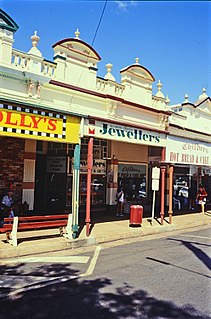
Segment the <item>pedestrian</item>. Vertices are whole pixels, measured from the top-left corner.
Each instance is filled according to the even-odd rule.
[[[120,217],[124,216],[123,212],[124,204],[124,192],[122,188],[123,187],[119,187],[117,190],[116,198],[117,200],[117,211],[116,216],[122,216]]]
[[[6,195],[2,198],[1,207],[1,208],[3,212],[4,217],[12,217],[13,219],[14,215],[13,206],[14,202],[12,198],[12,192],[13,191],[9,190]]]
[[[196,203],[197,201],[198,205],[202,205],[201,206],[202,213],[206,212],[206,198],[208,194],[207,193],[204,186],[202,185],[200,185],[196,198]]]

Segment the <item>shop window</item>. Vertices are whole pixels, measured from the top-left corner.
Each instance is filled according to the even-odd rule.
[[[145,164],[139,165],[141,164],[134,164],[122,163],[118,165],[118,185],[123,187],[125,193],[125,197],[126,201],[132,201],[136,202],[140,200],[140,201],[147,197],[147,165]]]
[[[104,179],[103,175],[92,175],[91,188],[91,205],[104,205],[105,203],[105,177]],[[81,206],[85,206],[86,205],[87,185],[87,175],[83,174],[80,177],[80,197],[79,202]]]

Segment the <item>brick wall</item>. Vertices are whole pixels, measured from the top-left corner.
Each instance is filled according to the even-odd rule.
[[[4,137],[0,137],[0,196],[2,196],[9,187],[11,183],[12,187],[14,200],[22,200],[22,188],[23,176],[24,160],[24,156],[25,140],[16,138]]]

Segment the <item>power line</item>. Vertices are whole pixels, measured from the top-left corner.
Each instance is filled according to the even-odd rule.
[[[108,0],[105,0],[104,6],[99,20],[95,33],[93,38],[92,45],[92,47],[96,38],[97,34],[98,31],[103,17],[106,7],[107,3]]]

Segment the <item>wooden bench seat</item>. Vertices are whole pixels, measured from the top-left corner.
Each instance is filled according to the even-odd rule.
[[[71,231],[72,225],[72,214],[62,214],[60,215],[37,216],[18,217],[10,218],[4,218],[3,227],[0,228],[0,233],[6,233],[6,238],[8,242],[14,246],[17,246],[17,232],[21,231],[45,229],[49,229],[59,227],[60,234],[72,240],[72,235]]]

